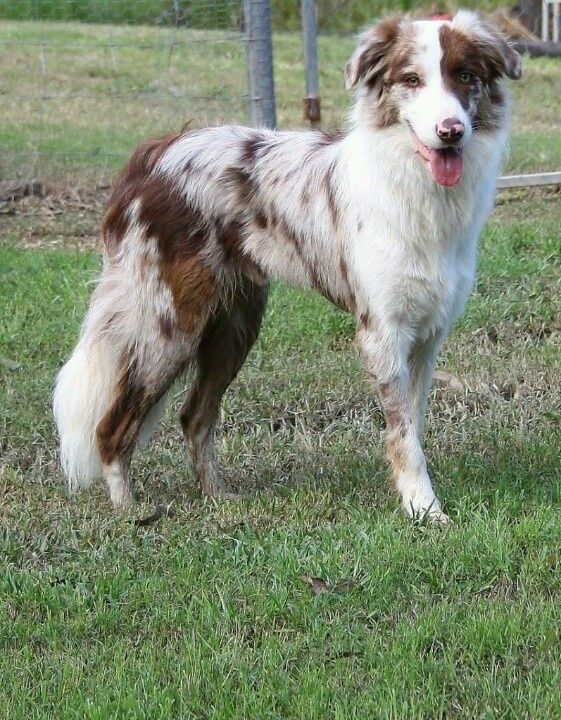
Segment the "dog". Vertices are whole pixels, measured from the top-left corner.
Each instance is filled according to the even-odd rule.
[[[437,355],[453,321],[461,314],[475,279],[477,237],[492,207],[499,167],[507,142],[510,108],[507,80],[521,77],[520,57],[497,31],[473,12],[460,11],[450,20],[385,19],[365,32],[345,69],[346,87],[357,92],[348,130],[337,135],[318,131],[283,132],[237,126],[211,127],[151,140],[137,147],[116,184],[103,221],[104,263],[75,351],[59,373],[54,394],[54,413],[60,438],[62,464],[72,490],[103,477],[115,508],[131,501],[130,461],[135,446],[148,438],[159,420],[168,387],[189,367],[194,369],[193,386],[179,416],[202,493],[228,496],[215,455],[214,440],[221,398],[237,374],[258,335],[272,278],[316,290],[356,319],[356,341],[385,415],[387,452],[395,487],[407,515],[443,524],[449,522],[431,485],[421,443],[426,405]]]

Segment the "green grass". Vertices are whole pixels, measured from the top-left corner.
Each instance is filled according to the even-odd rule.
[[[221,719],[418,718],[558,718],[561,701],[560,427],[561,423],[560,286],[561,209],[555,195],[501,204],[484,236],[479,283],[466,313],[446,347],[440,366],[460,377],[467,387],[461,394],[441,386],[433,392],[426,444],[433,477],[455,525],[443,531],[406,522],[388,488],[379,433],[382,419],[354,354],[351,321],[315,295],[275,286],[261,338],[226,400],[219,449],[228,478],[247,495],[243,502],[217,504],[199,498],[185,457],[177,420],[184,387],[177,384],[160,434],[133,463],[139,504],[124,516],[112,514],[102,487],[68,499],[56,460],[56,443],[49,408],[53,378],[75,340],[100,259],[88,252],[18,249],[8,237],[0,247],[0,357],[22,364],[16,371],[0,365],[0,553],[0,706],[6,719],[206,718]],[[349,592],[313,595],[299,575],[358,582]],[[133,524],[161,502],[173,503],[175,515],[143,528]]]
[[[241,3],[237,0],[190,0],[174,3],[169,0],[113,0],[110,4],[104,0],[77,0],[61,2],[57,0],[0,0],[0,19],[17,20],[74,21],[93,23],[139,24],[156,24],[164,22],[175,22],[175,18],[191,27],[212,29],[221,28],[237,29],[241,22]],[[399,10],[407,12],[423,10],[430,12],[439,11],[452,11],[458,4],[447,0],[436,2],[425,0],[421,3],[415,3],[410,0],[391,2],[384,0],[323,0],[317,4],[318,25],[321,30],[333,31],[352,30],[382,14]],[[275,30],[292,30],[300,28],[300,4],[295,0],[272,0],[271,9]],[[485,11],[492,10],[502,4],[496,0],[472,0],[469,7]],[[175,5],[179,8],[178,14],[173,11]]]
[[[178,130],[188,120],[193,127],[224,122],[247,122],[247,101],[245,48],[240,36],[226,32],[151,27],[0,21],[0,61],[3,71],[0,83],[3,119],[0,129],[0,180],[34,176],[52,185],[88,186],[109,180],[138,142],[149,136]],[[557,170],[561,165],[561,146],[557,138],[561,127],[558,98],[561,94],[561,76],[556,60],[526,60],[523,80],[512,84],[515,96],[512,151],[507,168],[508,172]],[[283,128],[303,127],[302,104],[305,84],[300,33],[276,33],[275,56],[278,125]],[[350,98],[343,85],[343,68],[354,47],[353,37],[322,36],[319,40],[320,71],[323,117],[325,127],[339,127],[345,122]]]
[[[219,450],[227,477],[247,498],[237,505],[200,500],[185,456],[177,416],[187,383],[175,386],[161,432],[133,462],[138,505],[124,516],[112,513],[101,486],[69,499],[58,466],[49,397],[57,370],[72,349],[101,260],[93,253],[68,249],[88,245],[97,234],[103,198],[90,185],[112,175],[138,139],[177,128],[189,117],[197,124],[245,119],[243,44],[218,32],[165,28],[5,22],[0,23],[1,79],[0,175],[36,172],[52,192],[46,199],[27,198],[0,215],[0,709],[6,720],[144,718],[151,720],[182,718],[312,720],[319,719],[558,718],[561,705],[560,431],[561,427],[561,210],[558,193],[505,194],[483,238],[478,284],[467,311],[446,346],[439,365],[463,380],[463,393],[439,384],[432,394],[426,444],[432,477],[455,525],[443,531],[406,522],[389,487],[380,439],[381,413],[367,385],[353,347],[351,320],[317,296],[275,285],[261,338],[225,400]],[[560,169],[558,100],[561,82],[556,61],[527,61],[524,80],[515,84],[514,140],[508,170]],[[286,32],[275,37],[279,125],[301,126],[302,65],[299,35]],[[321,37],[320,44],[322,97],[326,125],[340,125],[346,114],[341,70],[353,47],[351,38]],[[312,595],[300,575],[357,582],[349,592]],[[142,528],[134,524],[161,503],[171,503],[176,515]]]

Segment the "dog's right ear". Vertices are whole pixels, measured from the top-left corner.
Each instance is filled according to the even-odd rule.
[[[373,83],[386,68],[385,58],[399,35],[400,27],[403,21],[403,16],[397,16],[387,19],[367,30],[360,37],[358,46],[345,67],[345,85],[348,90],[361,81]]]

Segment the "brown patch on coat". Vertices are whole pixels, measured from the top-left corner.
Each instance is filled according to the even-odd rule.
[[[141,261],[141,274],[145,275],[150,263],[158,262],[161,277],[171,290],[179,326],[186,331],[194,331],[200,319],[212,309],[214,299],[217,293],[217,285],[214,274],[201,258],[200,252],[210,239],[210,225],[199,209],[189,204],[173,180],[157,172],[155,166],[164,153],[179,136],[175,135],[162,139],[150,141],[138,147],[122,174],[113,194],[103,225],[103,230],[107,248],[110,253],[115,251],[133,219],[142,227],[144,237],[155,242],[158,250],[158,260],[154,261],[146,252]],[[134,203],[138,203],[135,218],[130,215]],[[170,328],[161,326],[162,334],[167,335]]]
[[[247,165],[252,166],[255,162],[258,156],[259,152],[264,146],[265,138],[261,135],[257,134],[244,141],[242,145],[242,150],[240,158],[242,165]]]
[[[254,282],[258,284],[264,284],[266,281],[266,276],[262,269],[248,253],[244,250],[244,240],[245,236],[244,227],[239,220],[235,219],[227,223],[223,223],[217,220],[215,227],[216,239],[223,252],[223,261],[230,266],[236,271],[248,277]],[[269,223],[265,218],[265,227]]]
[[[368,308],[360,313],[359,320],[359,329],[365,331],[370,329],[371,323],[371,317]]]
[[[403,446],[402,438],[394,435],[388,439],[387,448],[387,455],[392,467],[392,469],[395,475],[401,474],[404,470],[406,466],[406,461]]]
[[[96,436],[101,459],[104,464],[110,464],[116,457],[120,457],[127,453],[134,443],[140,429],[140,420],[145,412],[146,397],[145,388],[138,381],[136,375],[136,365],[124,361],[125,368],[122,373],[117,384],[113,403],[96,428]]]
[[[404,69],[411,64],[411,57],[415,48],[414,39],[411,28],[405,28],[400,31],[398,39],[394,43],[385,60],[385,66],[382,73],[375,82],[370,84],[371,88],[378,87],[379,95],[375,118],[376,126],[381,129],[390,126],[399,122],[399,101],[392,92],[392,87],[402,80]]]
[[[174,323],[170,317],[167,314],[158,316],[158,323],[160,332],[165,339],[171,339],[173,335],[174,329]]]
[[[340,261],[340,269],[343,281],[346,286],[349,286],[349,277],[348,266],[346,262],[344,257],[341,256]]]
[[[254,219],[256,224],[259,229],[263,230],[267,228],[268,222],[266,214],[259,208],[255,213]]]
[[[507,76],[515,79],[520,76],[520,67],[518,55],[499,34],[489,27],[485,26],[486,32],[491,39],[475,36],[470,36],[458,30],[444,24],[438,32],[443,53],[441,61],[441,71],[445,87],[456,96],[466,111],[475,104],[475,111],[472,123],[474,131],[492,131],[501,128],[504,122],[505,96],[500,84],[500,77]],[[459,79],[460,72],[469,72],[478,79],[474,84],[462,83]]]
[[[387,425],[388,431],[393,431],[405,425],[407,421],[402,401],[399,396],[399,390],[397,390],[394,382],[384,382],[379,384],[378,391],[380,399]]]
[[[159,161],[172,144],[182,136],[180,133],[152,139],[137,146],[130,159],[121,172],[110,198],[105,216],[102,222],[102,233],[106,246],[117,244],[121,241],[129,225],[131,203],[142,195],[142,190]]]
[[[399,36],[400,29],[403,19],[400,15],[387,19],[373,27],[363,35],[361,43],[346,66],[345,74],[347,87],[352,87],[362,80],[366,80],[367,84],[370,88],[376,84],[387,67],[388,56]]]
[[[342,255],[340,258],[340,270],[345,292],[344,308],[349,312],[356,313],[356,300],[354,292],[351,285],[348,266],[345,259]]]
[[[333,227],[337,229],[339,222],[339,214],[334,187],[333,182],[333,178],[335,170],[335,162],[332,162],[328,167],[322,180],[322,185],[326,195],[327,205]]]
[[[415,45],[412,27],[404,23],[402,17],[398,16],[386,20],[373,28],[365,35],[362,43],[347,66],[347,85],[354,85],[360,80],[364,80],[366,88],[376,96],[376,105],[374,115],[374,125],[380,129],[396,124],[399,120],[399,102],[391,91],[393,85],[399,80],[404,68],[410,64]]]
[[[309,270],[307,261],[304,255],[300,244],[300,240],[296,232],[291,227],[289,223],[283,218],[277,218],[278,226],[284,238],[288,240],[298,258],[305,269]]]
[[[249,149],[247,140],[240,159],[240,164],[227,167],[222,176],[221,180],[234,190],[239,208],[238,216],[253,220],[260,230],[266,229],[269,223],[267,210],[264,203],[260,200],[259,186],[252,173],[252,169],[242,164],[249,162],[256,152],[256,140]]]
[[[221,182],[230,187],[236,192],[238,201],[241,207],[247,206],[253,203],[257,192],[257,186],[253,178],[250,170],[241,166],[236,165],[226,168],[221,177]]]
[[[484,62],[483,57],[477,44],[465,34],[447,25],[443,25],[439,30],[439,39],[442,50],[442,57],[440,63],[442,79],[445,88],[458,99],[464,110],[468,110],[474,98],[480,91],[479,84],[464,83],[458,77],[463,72],[468,72],[479,78],[482,83],[487,84],[490,80],[489,69]]]
[[[218,298],[218,285],[215,275],[205,262],[198,256],[191,257],[179,257],[171,262],[165,260],[162,264],[162,278],[170,289],[173,296],[178,325],[183,331],[191,333],[197,330],[212,311]]]

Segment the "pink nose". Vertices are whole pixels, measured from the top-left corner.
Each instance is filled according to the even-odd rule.
[[[436,132],[439,138],[445,142],[450,143],[456,143],[463,137],[465,130],[464,124],[457,118],[446,118],[436,125]]]

